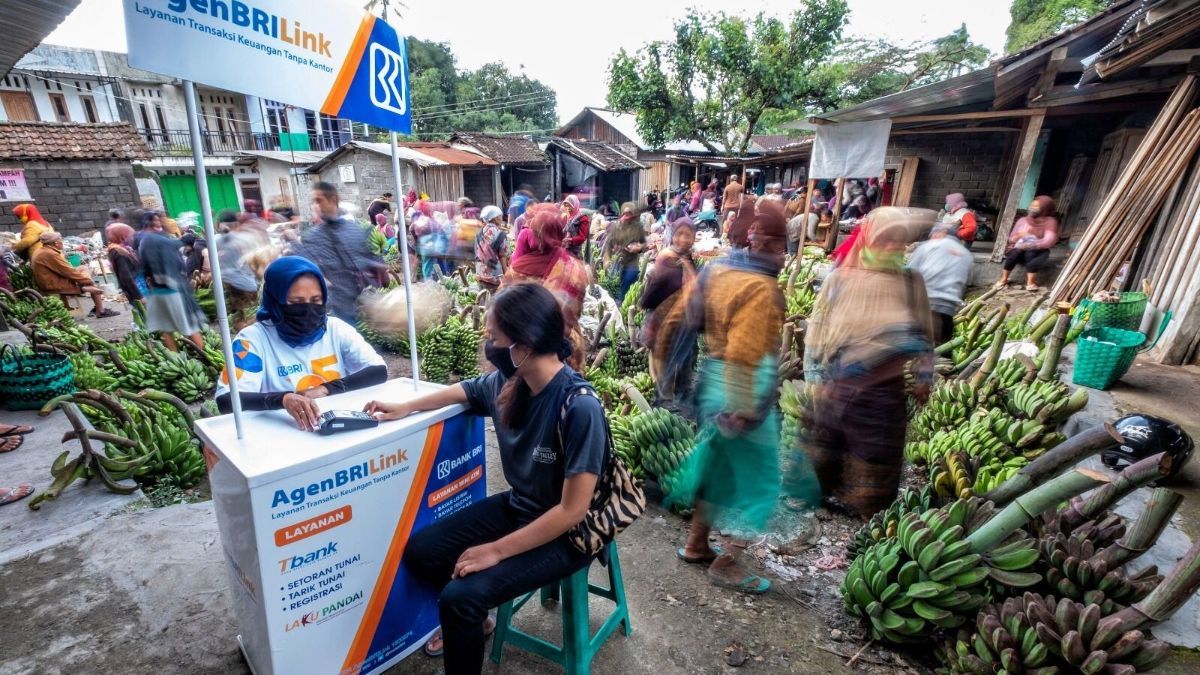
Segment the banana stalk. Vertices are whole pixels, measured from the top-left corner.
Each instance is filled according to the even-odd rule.
[[[980,369],[971,377],[970,383],[975,386],[981,386],[988,377],[993,373],[998,362],[1006,339],[1006,331],[1002,330],[997,330],[994,335],[993,341],[987,357]]]
[[[1057,320],[1057,313],[1049,310],[1039,323],[1030,334],[1029,341],[1036,345],[1040,345],[1042,341],[1053,329]]]
[[[936,347],[934,351],[935,355],[940,355],[952,352],[952,351],[965,343],[965,337],[959,336]]]
[[[1024,494],[1036,485],[1057,475],[1082,460],[1108,448],[1116,447],[1125,441],[1109,423],[1101,427],[1093,427],[1068,439],[1028,464],[999,487],[984,495],[984,499],[994,502],[999,506],[1006,504],[1018,496]]]
[[[1104,474],[1086,469],[1076,469],[1068,473],[1058,476],[1017,497],[1002,510],[966,538],[971,544],[971,550],[978,553],[986,552],[997,546],[1011,534],[1038,515],[1054,507],[1064,500],[1108,483],[1109,479]]]
[[[1152,493],[1142,513],[1129,531],[1123,538],[1107,547],[1097,554],[1096,560],[1107,564],[1108,569],[1115,569],[1145,553],[1156,541],[1184,499],[1183,495],[1165,488],[1157,488]]]
[[[1093,644],[1110,645],[1127,632],[1167,620],[1200,589],[1200,541],[1197,541],[1156,588],[1143,600],[1100,621],[1093,640]]]
[[[631,382],[624,385],[624,393],[637,407],[643,413],[647,413],[651,411],[652,407],[636,387]]]
[[[1044,381],[1051,381],[1057,379],[1057,369],[1062,350],[1066,343],[1065,337],[1070,324],[1070,316],[1064,313],[1058,315],[1048,343],[1042,355],[1043,359],[1038,379]]]
[[[1018,329],[1027,325],[1033,314],[1049,297],[1049,293],[1043,293],[1033,302],[1019,315]]]
[[[189,431],[194,428],[195,420],[190,408],[180,399],[168,393],[151,389],[144,389],[137,393],[142,397],[150,401],[160,402],[168,402],[180,412],[184,420]]]
[[[1088,521],[1098,516],[1129,493],[1169,474],[1173,463],[1171,456],[1166,453],[1160,454],[1143,459],[1126,467],[1107,484],[1096,491],[1080,502],[1068,506],[1061,515],[1069,522],[1076,524]]]
[[[956,315],[955,322],[960,323],[969,321],[974,318],[983,307],[986,301],[998,293],[1000,289],[996,288],[990,288],[960,310]]]
[[[596,330],[593,337],[591,347],[593,351],[599,349],[602,338],[605,334],[605,328],[612,317],[610,311],[604,310],[601,316]]]
[[[608,355],[608,348],[602,348],[595,354],[590,367],[598,369],[602,367]]]

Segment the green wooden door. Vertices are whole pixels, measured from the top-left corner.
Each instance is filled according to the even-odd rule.
[[[186,211],[200,212],[200,202],[194,177],[189,174],[179,176],[162,176],[160,180],[166,210],[173,218]],[[210,200],[214,216],[224,209],[240,210],[233,175],[207,175],[207,182]]]

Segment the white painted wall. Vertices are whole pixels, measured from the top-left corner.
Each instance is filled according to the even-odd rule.
[[[98,122],[120,122],[112,92],[113,85],[104,84],[99,79],[70,74],[34,74],[14,69],[7,78],[0,79],[0,91],[24,91],[32,96],[39,120],[52,122],[57,120],[50,97],[51,93],[60,94],[64,97],[71,122],[88,122],[81,96],[90,96],[94,102]],[[0,101],[0,121],[7,121],[9,117]]]

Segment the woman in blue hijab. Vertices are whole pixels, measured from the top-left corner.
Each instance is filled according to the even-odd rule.
[[[387,367],[381,356],[348,323],[327,314],[326,302],[328,295],[326,283],[317,266],[305,258],[286,255],[272,262],[265,271],[260,308],[256,316],[257,322],[239,332],[232,345],[241,406],[248,410],[286,410],[302,430],[316,430],[321,412],[314,399],[378,384],[387,380]],[[226,373],[222,373],[216,400],[221,412],[229,412],[232,407]]]

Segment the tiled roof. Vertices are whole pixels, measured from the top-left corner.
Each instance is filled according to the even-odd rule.
[[[526,138],[518,136],[501,136],[475,132],[457,132],[451,139],[451,143],[458,142],[476,149],[481,153],[502,164],[548,164],[549,160],[534,142]]]
[[[26,122],[0,122],[0,159],[7,160],[32,159],[148,159],[152,156],[142,137],[127,123],[84,124],[74,123]]]
[[[556,137],[552,137],[550,143],[582,161],[603,171],[625,170],[632,169],[643,169],[647,167],[623,152],[615,146],[610,144],[596,141],[580,141]]]

